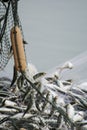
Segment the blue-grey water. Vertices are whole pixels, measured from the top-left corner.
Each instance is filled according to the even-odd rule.
[[[36,66],[39,71],[46,71],[51,69],[68,60],[69,60],[87,50],[87,0],[38,0],[20,0],[19,3],[19,14],[23,28],[25,39],[28,43],[28,45],[26,45],[26,50],[27,62],[32,62]],[[5,75],[7,73],[11,78],[11,76],[13,72],[13,58],[12,58],[4,71]]]

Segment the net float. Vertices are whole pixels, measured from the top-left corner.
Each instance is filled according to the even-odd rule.
[[[11,31],[11,40],[13,52],[14,58],[15,68],[16,70],[21,72],[22,70],[22,72],[25,71],[27,65],[26,64],[26,59],[24,50],[23,41],[23,40],[20,28],[17,26],[16,26],[12,28]]]

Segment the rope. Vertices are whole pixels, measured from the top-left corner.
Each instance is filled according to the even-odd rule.
[[[9,1],[7,9],[5,16],[5,18],[2,29],[1,28],[0,40],[1,43],[2,39],[2,38],[5,32],[6,27],[7,23],[8,14],[10,5],[10,1]]]
[[[40,95],[44,100],[45,98],[45,102],[46,101],[50,104],[62,115],[63,115],[66,120],[69,124],[74,125],[74,124],[68,117],[66,113],[61,107],[57,107],[55,104],[50,101],[45,97],[44,97],[40,91],[39,91],[37,87],[36,89],[36,86],[28,79],[24,73],[21,74],[25,77],[25,80],[26,78],[27,82],[29,82],[29,83],[32,87],[34,89],[39,93],[37,94],[41,94]]]

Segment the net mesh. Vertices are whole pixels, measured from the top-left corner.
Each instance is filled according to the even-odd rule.
[[[10,31],[13,26],[14,26],[16,18],[15,20],[14,18],[14,14],[15,14],[17,19],[16,23],[20,28],[23,36],[23,33],[21,24],[18,14],[13,13],[15,12],[15,8],[17,10],[15,5],[17,5],[17,0],[10,0],[10,1],[5,3],[1,1],[0,2],[0,70],[3,70],[7,64],[12,54],[11,50],[11,46]]]

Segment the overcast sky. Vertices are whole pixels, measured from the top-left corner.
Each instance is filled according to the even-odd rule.
[[[83,52],[87,51],[87,0],[19,0],[19,14],[23,28],[25,39],[28,43],[28,45],[26,45],[26,50],[27,62],[32,62],[36,66],[39,71],[47,71],[62,63],[75,57]],[[12,77],[14,64],[12,58],[11,59],[9,63],[4,71],[6,76],[6,73],[9,73],[10,77]],[[78,61],[80,60],[76,59],[74,59]]]
[[[29,44],[27,46],[27,58],[28,62],[32,62],[41,70],[46,70],[51,68],[63,62],[76,56],[82,52],[86,51],[87,47],[87,0],[25,0],[20,0],[19,3],[19,14],[21,18],[23,28],[24,32],[25,38]]]

